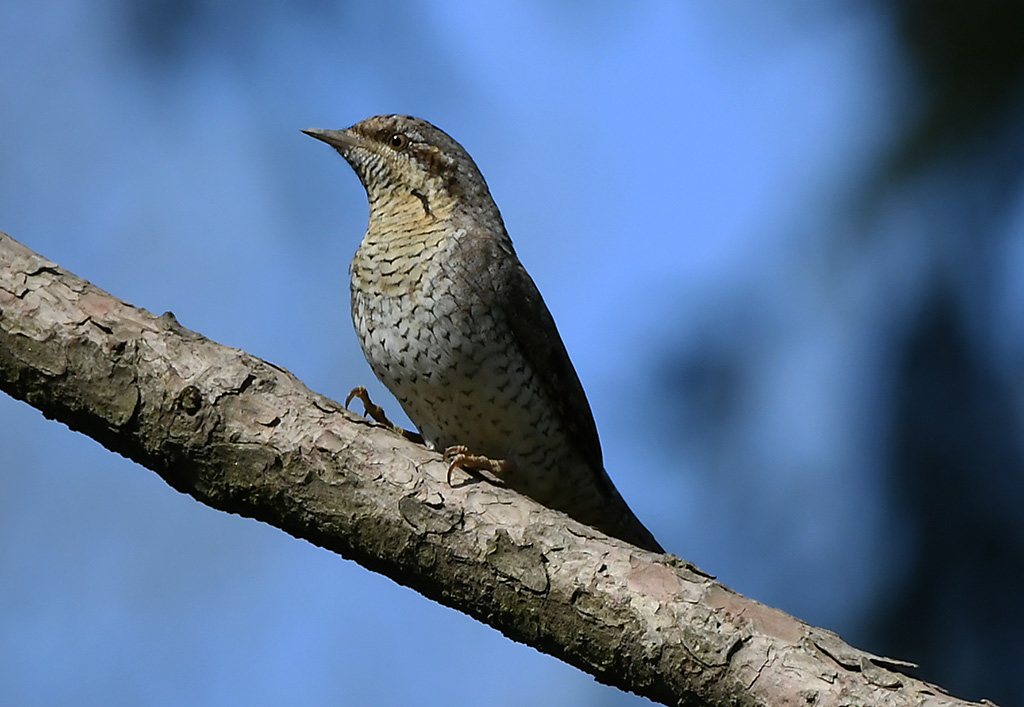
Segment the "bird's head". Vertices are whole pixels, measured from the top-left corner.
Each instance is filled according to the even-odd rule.
[[[422,210],[424,216],[443,220],[457,210],[480,214],[481,210],[496,211],[487,186],[477,166],[462,146],[443,131],[423,119],[402,115],[381,115],[368,118],[346,129],[340,130],[307,129],[303,132],[334,147],[351,165],[366,189],[373,219],[377,210],[415,207]]]

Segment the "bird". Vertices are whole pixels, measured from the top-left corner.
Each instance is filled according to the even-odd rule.
[[[605,471],[597,428],[585,392],[542,296],[519,259],[483,175],[467,151],[448,134],[423,119],[405,115],[377,115],[340,130],[305,129],[306,134],[334,148],[354,170],[365,189],[369,205],[368,226],[350,264],[351,315],[363,352],[374,374],[397,399],[428,447],[442,452],[449,463],[449,484],[454,471],[491,472],[505,485],[606,534],[653,552],[665,551],[630,509]],[[392,427],[382,409],[371,401],[364,388],[356,387],[349,396],[362,398],[369,416]]]

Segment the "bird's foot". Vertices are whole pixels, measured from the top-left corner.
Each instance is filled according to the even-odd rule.
[[[364,414],[383,426],[412,441],[421,444],[425,442],[419,433],[410,431],[394,424],[387,417],[382,407],[373,403],[365,387],[357,386],[351,390],[345,400],[346,409],[354,398],[361,400],[364,406]]]
[[[452,474],[455,469],[459,468],[471,473],[478,472],[489,472],[500,480],[516,469],[513,461],[506,459],[495,460],[485,456],[472,454],[466,446],[457,445],[446,448],[443,454],[443,460],[448,461],[447,482],[451,487],[452,481]]]

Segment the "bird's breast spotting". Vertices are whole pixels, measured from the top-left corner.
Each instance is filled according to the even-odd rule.
[[[440,246],[432,254],[419,249],[415,265],[404,261],[413,255],[396,258],[394,247],[384,252],[370,240],[358,250],[352,266],[352,316],[363,351],[375,374],[393,392],[429,444],[438,450],[458,443],[500,459],[534,451],[537,431],[554,425],[538,381],[517,350],[499,311],[480,298],[477,291],[465,291],[470,285],[446,269]],[[404,278],[405,286],[390,286],[389,279]],[[534,441],[524,438],[527,431]]]

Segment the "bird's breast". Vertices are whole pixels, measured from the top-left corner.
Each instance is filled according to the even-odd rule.
[[[462,273],[451,268],[444,240],[421,239],[399,243],[392,237],[386,244],[369,237],[360,245],[352,264],[352,318],[365,355],[375,374],[392,392],[429,443],[437,449],[460,443],[472,448],[475,453],[503,458],[521,451],[529,444],[526,436],[553,424],[538,382],[514,340],[501,308],[482,294],[486,289],[466,280]]]

